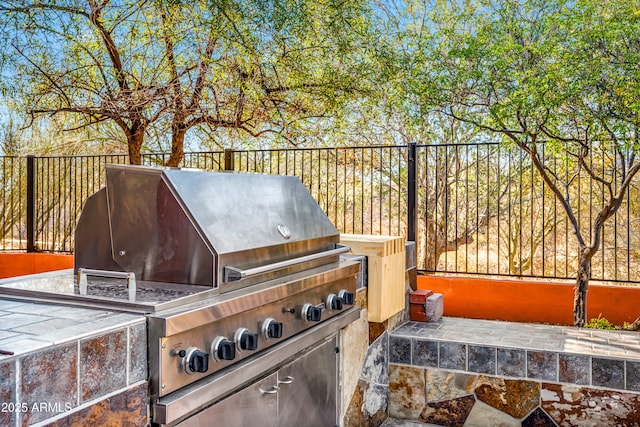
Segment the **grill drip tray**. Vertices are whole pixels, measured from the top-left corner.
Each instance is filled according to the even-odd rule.
[[[16,278],[0,280],[0,294],[12,297],[34,301],[40,300],[50,302],[57,302],[85,307],[89,306],[130,312],[147,313],[153,313],[201,300],[218,293],[209,286],[201,286],[143,281],[137,281],[134,301],[129,301],[129,294],[126,285],[126,280],[101,277],[91,277],[86,295],[81,295],[79,286],[72,269],[49,273],[44,273]]]

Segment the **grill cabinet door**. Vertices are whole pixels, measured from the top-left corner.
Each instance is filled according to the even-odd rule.
[[[324,427],[337,425],[337,410],[338,356],[336,352],[337,340],[335,336],[282,368],[278,372],[278,413],[279,425],[285,427],[298,427],[302,426],[313,427]]]
[[[176,425],[182,427],[241,426],[258,426],[279,427],[277,416],[277,391],[276,387],[277,375],[274,373],[233,395],[205,409],[182,422]]]

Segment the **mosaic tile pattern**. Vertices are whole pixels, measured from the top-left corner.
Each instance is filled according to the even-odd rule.
[[[127,381],[127,334],[125,329],[82,341],[80,345],[80,371],[81,402],[83,403],[126,387]]]
[[[364,309],[361,315],[362,325],[357,321],[348,327],[342,337],[342,344],[345,349],[344,357],[344,371],[342,404],[345,409],[341,418],[343,427],[379,427],[388,419],[388,404],[390,375],[389,370],[389,363],[390,357],[410,364],[412,340],[402,338],[393,342],[394,353],[390,351],[390,331],[408,319],[408,310],[402,311],[379,323],[367,322],[366,303],[366,289],[360,289],[356,295],[357,305]],[[360,370],[359,376],[355,390],[352,395],[344,395],[346,386],[351,390],[351,378],[353,369]],[[362,348],[365,353],[363,358],[364,362],[360,365],[362,359],[353,355],[360,354],[360,350],[352,347]],[[368,347],[366,342],[361,342],[361,339],[368,339]],[[407,277],[406,288],[410,289]],[[409,292],[405,294],[408,301]],[[351,360],[346,355],[351,354]],[[357,362],[356,366],[350,365]]]
[[[15,382],[15,361],[9,361],[7,362],[0,362],[0,404],[5,406],[0,412],[0,425],[5,426],[10,426],[15,425],[16,410],[9,405],[17,403],[15,393],[16,391],[14,386]]]
[[[128,385],[140,381],[147,379],[147,340],[146,325],[143,323],[129,327],[129,349],[130,355],[129,378]]]
[[[499,375],[513,377],[526,377],[526,351],[521,349],[497,348],[497,374]]]
[[[148,425],[148,417],[146,401],[148,400],[147,393],[148,384],[144,383],[100,401],[95,404],[57,420],[48,426],[52,427],[85,426],[144,426]]]
[[[459,426],[522,426],[526,427],[591,426],[640,426],[640,352],[636,351],[639,335],[613,331],[611,337],[600,331],[590,331],[574,328],[561,328],[544,325],[524,325],[511,323],[445,318],[436,325],[407,322],[391,334],[389,352],[397,356],[389,362],[389,415],[394,418],[402,418],[434,425]],[[411,355],[406,355],[406,340],[411,340]],[[396,342],[401,344],[400,351],[391,348]]]
[[[640,426],[640,396],[636,394],[558,384],[543,384],[541,407],[558,426]]]
[[[144,323],[144,316],[134,314],[113,312],[105,310],[70,307],[53,304],[6,300],[0,299],[0,315],[2,319],[0,323],[0,349],[11,351],[17,356],[93,336],[103,330],[111,330],[133,325]],[[0,361],[7,359],[12,356],[0,355]]]
[[[553,381],[557,380],[558,354],[556,353],[541,351],[527,351],[527,378],[541,379]]]
[[[590,384],[590,356],[583,355],[559,354],[558,359],[558,380],[563,383],[580,384],[586,385]]]
[[[439,358],[438,353],[439,342],[422,340],[411,340],[412,349],[411,350],[413,359],[411,364],[415,365],[429,367],[437,367]]]
[[[491,374],[495,374],[496,370],[496,348],[492,347],[469,345],[468,350],[468,370],[472,372]]]
[[[592,381],[593,385],[619,389],[624,389],[625,377],[624,379],[625,362],[622,360],[612,359],[592,358]]]
[[[391,364],[389,368],[389,390],[388,405],[390,417],[446,426],[534,426],[538,427],[575,426],[640,426],[640,394],[565,384],[542,382],[524,379],[509,379],[481,374],[473,375],[433,368]]]
[[[394,363],[400,363],[411,364],[411,340],[401,337],[391,336],[389,340],[389,360]]]
[[[73,407],[77,406],[77,368],[78,364],[77,345],[73,343],[26,356],[20,361],[20,381],[21,385],[20,396],[20,401],[28,404],[30,410],[20,414],[21,422],[26,425],[35,423],[60,414],[69,406]],[[34,404],[38,410],[32,410]],[[40,404],[46,405],[42,410]]]
[[[603,331],[545,325],[515,324],[507,322],[489,321],[470,319],[444,318],[435,323],[406,322],[391,333],[389,355],[391,363],[395,363],[462,371],[473,373],[483,373],[516,378],[522,378],[633,391],[640,391],[640,350],[636,350],[640,338],[636,332]],[[504,347],[505,337],[511,345]],[[523,347],[512,347],[519,342]],[[604,342],[609,342],[605,349]]]
[[[129,412],[144,411],[141,417],[144,421],[126,425],[146,425],[146,407],[136,393],[127,394],[127,388],[145,382],[147,377],[146,356],[146,322],[143,315],[139,315],[32,302],[0,300],[0,349],[14,351],[15,355],[0,355],[0,403],[26,405],[26,411],[0,412],[0,426],[25,425],[59,419],[57,425],[88,425],[84,422],[68,423],[72,415],[81,412],[97,416],[95,411],[106,414],[107,409],[121,412],[119,408],[124,404]],[[97,405],[108,394],[113,394],[107,404]],[[85,402],[90,405],[81,410],[76,409]],[[146,402],[147,385],[139,389],[143,391]],[[115,425],[111,420],[106,425]]]
[[[389,390],[389,332],[385,330],[367,349],[357,386],[349,401],[345,401],[346,409],[343,419],[343,425],[347,427],[378,427],[387,419],[387,413]],[[344,345],[350,345],[343,342]]]

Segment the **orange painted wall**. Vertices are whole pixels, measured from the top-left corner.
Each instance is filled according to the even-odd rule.
[[[461,277],[418,276],[418,289],[427,289],[443,294],[445,316],[512,321],[547,323],[569,325],[573,325],[573,286],[569,284]],[[640,287],[620,287],[595,285],[591,284],[589,288],[587,299],[587,319],[602,317],[617,325],[622,325],[625,321],[630,323],[640,316]]]
[[[5,278],[58,270],[73,268],[73,255],[34,253],[0,253],[0,278]]]

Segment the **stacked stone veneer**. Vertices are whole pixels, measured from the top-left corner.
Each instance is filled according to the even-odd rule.
[[[356,305],[362,309],[360,319],[348,326],[344,331],[342,336],[343,366],[341,406],[342,410],[342,426],[347,427],[378,427],[388,418],[390,333],[394,329],[409,318],[409,305],[410,279],[407,274],[406,281],[406,300],[405,309],[383,322],[367,322],[367,296],[366,289],[359,290],[356,295]]]
[[[389,336],[388,399],[388,413],[390,417],[415,420],[439,425],[460,426],[640,426],[640,361],[603,356],[485,345],[447,340],[433,340],[404,335],[412,326],[410,321]],[[413,325],[424,332],[425,325]]]

